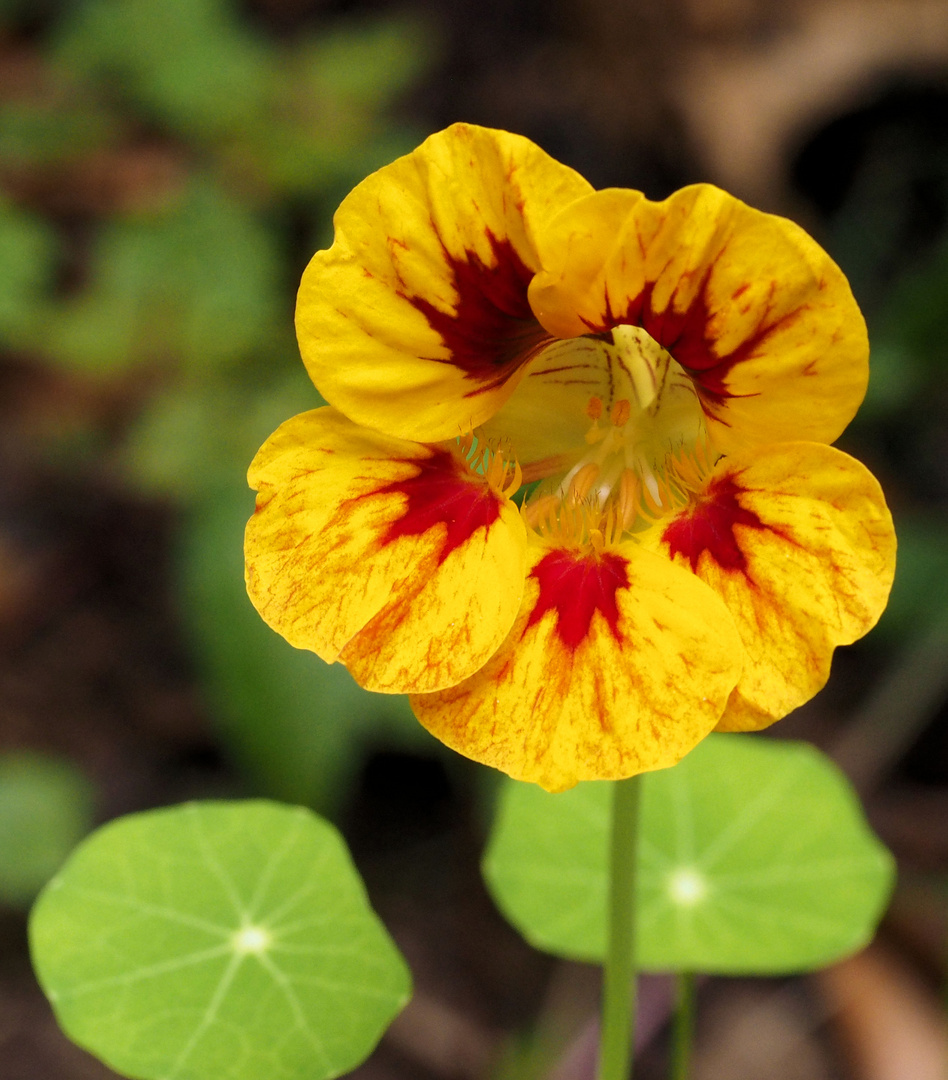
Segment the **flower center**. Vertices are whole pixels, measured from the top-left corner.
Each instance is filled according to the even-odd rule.
[[[546,356],[546,368],[537,367],[538,376],[547,373],[570,392],[560,395],[561,408],[582,409],[585,431],[548,460],[566,464],[544,482],[524,508],[528,523],[538,532],[574,546],[592,545],[597,551],[618,541],[624,534],[640,531],[692,502],[716,459],[707,439],[703,412],[692,382],[682,368],[643,329],[621,325],[604,335],[557,344],[555,366]]]

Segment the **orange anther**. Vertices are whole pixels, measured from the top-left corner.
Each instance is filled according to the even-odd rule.
[[[586,413],[589,418],[595,421],[599,420],[603,413],[603,402],[598,396],[592,396],[589,400],[586,409]]]
[[[631,469],[624,469],[620,477],[617,503],[618,525],[621,530],[630,528],[638,515],[639,499],[641,484],[638,475]]]
[[[573,501],[578,502],[585,500],[593,485],[599,477],[600,469],[595,463],[589,462],[577,471],[569,484],[569,496]]]
[[[628,421],[631,414],[631,407],[630,402],[626,399],[620,399],[613,404],[610,415],[611,423],[616,427],[623,427]]]

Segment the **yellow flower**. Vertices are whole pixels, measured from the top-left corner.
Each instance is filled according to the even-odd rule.
[[[879,485],[860,463],[830,446],[853,416],[865,392],[869,352],[864,323],[841,271],[799,227],[754,210],[710,185],[691,185],[658,204],[630,190],[597,190],[523,137],[457,124],[359,184],[336,212],[334,245],[312,258],[299,291],[297,325],[303,360],[329,406],[290,419],[263,446],[249,470],[258,505],[246,533],[247,588],[262,617],[296,646],[345,664],[363,687],[409,694],[420,723],[460,753],[556,791],[583,779],[617,778],[674,764],[711,730],[763,728],[808,699],[826,682],[833,648],[862,636],[880,616],[891,584],[896,540]],[[512,499],[524,484],[528,493],[522,509]]]

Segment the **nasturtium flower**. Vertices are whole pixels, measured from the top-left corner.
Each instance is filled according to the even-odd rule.
[[[710,731],[760,730],[810,698],[826,681],[834,648],[863,636],[882,613],[891,583],[896,542],[880,486],[862,464],[831,446],[861,404],[869,372],[865,324],[840,269],[796,224],[750,208],[709,184],[692,185],[657,203],[631,190],[597,190],[521,136],[457,124],[362,181],[339,206],[333,245],[312,258],[298,291],[297,326],[303,361],[328,405],[287,420],[261,448],[249,471],[258,502],[246,534],[247,588],[262,617],[294,645],[345,665],[360,684],[375,691],[408,693],[417,718],[438,738],[467,756],[556,791],[584,779],[613,779],[674,764]]]

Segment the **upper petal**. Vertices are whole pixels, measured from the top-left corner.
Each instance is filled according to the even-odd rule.
[[[431,136],[419,148],[368,177],[349,194],[335,214],[335,241],[330,249],[316,254],[304,273],[298,297],[297,330],[303,360],[324,398],[355,420],[397,436],[428,441],[451,438],[488,418],[512,392],[520,366],[548,337],[527,303],[527,287],[538,266],[535,237],[552,215],[575,198],[592,190],[587,182],[526,139],[500,131],[459,124]]]
[[[530,302],[542,325],[561,338],[602,331],[626,322],[643,327],[692,376],[707,417],[712,438],[722,451],[792,438],[832,443],[850,421],[864,396],[868,375],[868,342],[864,321],[841,270],[803,230],[786,219],[754,210],[709,184],[686,187],[662,202],[651,202],[638,192],[619,190],[598,191],[567,206],[541,234],[540,254],[544,270],[530,283]]]
[[[481,666],[501,643],[518,611],[526,559],[525,530],[516,506],[493,490],[452,451],[391,438],[354,424],[330,407],[296,416],[280,427],[261,449],[250,468],[249,482],[258,492],[256,512],[247,525],[245,544],[248,594],[264,619],[293,645],[312,650],[329,662],[341,659],[362,686],[386,692],[429,691],[457,683]]]
[[[896,535],[878,482],[861,463],[834,448],[814,443],[791,443],[772,446],[722,459],[709,477],[704,494],[695,507],[679,515],[662,533],[661,546],[679,565],[688,566],[723,598],[735,621],[748,657],[744,671],[719,728],[723,730],[752,730],[769,725],[812,697],[826,683],[835,646],[855,641],[873,626],[885,607],[894,572]]]
[[[530,570],[520,612],[504,644],[483,669],[461,684],[438,693],[412,696],[411,705],[421,723],[442,741],[464,755],[551,790],[564,790],[580,780],[620,778],[674,764],[714,727],[740,674],[744,652],[729,614],[716,595],[689,572],[633,543],[598,556],[561,548],[531,547]]]

